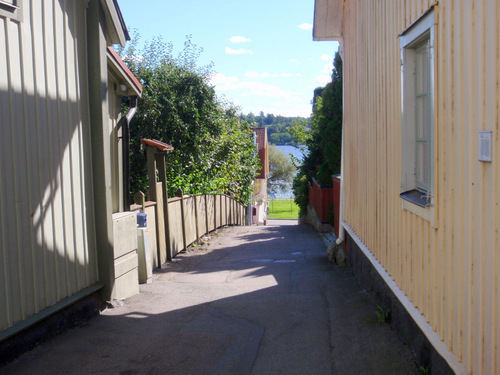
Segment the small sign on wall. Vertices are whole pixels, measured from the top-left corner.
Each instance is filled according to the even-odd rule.
[[[479,161],[484,162],[492,162],[492,131],[480,131],[478,132],[479,136]]]

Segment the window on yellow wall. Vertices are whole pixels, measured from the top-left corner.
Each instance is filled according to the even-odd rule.
[[[431,220],[435,198],[434,173],[435,169],[434,146],[434,35],[435,20],[434,12],[431,10],[408,29],[401,35],[402,89],[402,169],[401,196],[403,200],[403,207],[427,219]]]

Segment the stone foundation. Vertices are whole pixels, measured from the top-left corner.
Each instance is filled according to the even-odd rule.
[[[41,321],[0,343],[0,367],[11,361],[40,344],[61,333],[79,325],[99,315],[101,310],[105,307],[97,291],[96,293],[90,295]]]
[[[346,233],[346,243],[345,245],[348,250],[346,253],[348,264],[360,286],[366,290],[384,310],[390,309],[390,324],[392,329],[396,330],[401,338],[411,349],[416,359],[417,364],[424,370],[427,369],[429,374],[438,375],[450,375],[455,374],[448,364],[435,349],[396,296],[395,295],[354,240]]]

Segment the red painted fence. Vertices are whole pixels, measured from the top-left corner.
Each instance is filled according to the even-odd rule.
[[[340,196],[340,176],[333,176],[333,187],[321,187],[314,178],[311,184],[309,186],[309,204],[316,212],[319,218],[322,223],[328,223],[328,208],[333,205],[334,215],[334,225],[335,233],[338,237],[339,229]]]
[[[328,210],[329,206],[333,204],[333,187],[326,188],[319,185],[315,179],[313,179],[312,184],[309,185],[309,205],[314,208],[319,218],[322,223],[328,223]]]

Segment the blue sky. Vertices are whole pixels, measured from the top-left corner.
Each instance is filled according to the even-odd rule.
[[[165,42],[173,42],[175,52],[182,50],[187,35],[191,35],[192,42],[203,49],[198,65],[214,64],[215,74],[211,81],[219,95],[239,106],[243,113],[272,113],[276,115],[309,117],[311,110],[311,102],[314,88],[324,85],[330,80],[333,56],[338,47],[337,42],[312,42],[312,31],[314,0],[175,0],[118,0],[119,4],[129,31],[138,30],[141,42],[150,40],[155,36],[162,36]]]

